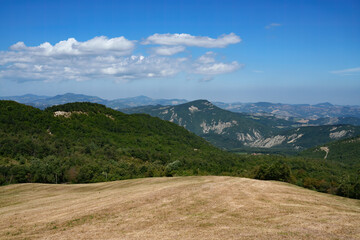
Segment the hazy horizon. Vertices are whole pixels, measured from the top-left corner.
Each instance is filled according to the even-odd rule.
[[[191,99],[172,97],[166,98],[162,98],[154,97],[143,95],[139,95],[124,97],[113,98],[103,97],[95,95],[91,95],[79,93],[69,92],[53,95],[41,95],[29,93],[27,94],[7,96],[0,96],[0,98],[13,97],[20,97],[24,96],[31,95],[42,97],[50,98],[58,96],[62,96],[68,94],[82,95],[92,97],[97,97],[107,101],[110,101],[120,99],[124,99],[140,97],[147,97],[156,100],[156,99],[171,100],[185,100],[189,102],[200,100],[206,100],[212,102],[227,103],[225,104],[241,103],[245,104],[254,103],[259,103],[263,102],[275,104],[279,104],[300,105],[315,105],[320,104],[329,103],[336,106],[356,106],[354,107],[360,106],[359,104],[336,104],[326,101],[327,102],[307,103],[297,103],[281,102],[259,101],[246,102],[244,101],[234,101],[230,102],[228,101],[214,100],[203,98]]]

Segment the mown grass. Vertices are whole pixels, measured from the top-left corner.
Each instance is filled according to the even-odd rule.
[[[0,220],[0,239],[141,239],[337,239],[360,239],[360,201],[316,192],[284,183],[272,181],[262,181],[244,178],[204,176],[199,177],[149,178],[90,184],[66,185],[30,184],[9,185],[0,187]]]

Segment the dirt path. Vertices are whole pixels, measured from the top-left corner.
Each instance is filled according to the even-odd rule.
[[[327,152],[326,153],[324,157],[324,159],[328,159],[327,158],[329,152],[329,148],[327,147],[320,147],[320,150]]]
[[[218,177],[208,176],[202,177],[152,178],[92,184],[71,185],[21,184],[0,187],[0,239],[360,239],[360,201],[319,193],[284,183],[231,177]]]

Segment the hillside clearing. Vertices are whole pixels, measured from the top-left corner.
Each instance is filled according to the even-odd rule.
[[[0,239],[240,239],[360,239],[360,201],[330,195],[308,190],[285,183],[269,181],[262,181],[242,178],[206,176],[200,177],[150,178],[91,184],[61,185],[39,184],[19,184],[0,187]]]

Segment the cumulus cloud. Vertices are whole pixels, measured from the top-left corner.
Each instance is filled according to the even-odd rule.
[[[79,42],[74,38],[70,38],[67,40],[61,41],[53,46],[47,42],[35,47],[27,47],[23,42],[19,42],[11,46],[9,50],[18,51],[25,51],[30,53],[34,55],[51,56],[67,55],[71,55],[75,56],[82,55],[104,54],[108,52],[119,55],[130,55],[135,46],[134,42],[130,41],[123,37],[112,38],[110,39],[104,36],[99,36],[84,42]]]
[[[282,26],[282,24],[276,23],[272,23],[264,27],[267,29],[270,29],[276,27]]]
[[[185,46],[177,45],[174,46],[164,45],[152,49],[155,55],[145,56],[141,53],[137,54],[132,53],[136,45],[136,41],[130,41],[123,37],[113,38],[108,38],[104,36],[99,36],[84,42],[80,42],[73,38],[61,41],[52,46],[48,41],[37,46],[26,46],[24,42],[19,42],[11,46],[8,51],[0,51],[0,79],[6,79],[20,81],[61,81],[66,80],[83,81],[97,79],[126,80],[145,79],[171,77],[180,72],[191,74],[197,74],[202,76],[206,79],[211,79],[216,75],[235,71],[243,66],[235,61],[228,63],[216,61],[214,52],[209,52],[196,59],[171,56],[185,50]]]
[[[157,47],[152,49],[155,54],[158,55],[168,56],[176,54],[185,50],[185,47],[183,46],[175,46],[173,47],[164,46],[160,47]]]
[[[172,46],[176,45],[187,46],[199,47],[208,48],[223,48],[231,44],[235,44],[241,42],[241,38],[233,33],[223,35],[215,39],[205,36],[193,36],[189,34],[181,33],[183,34],[169,34],[171,33],[163,34],[157,34],[157,33],[149,37],[142,43],[146,45],[149,44],[154,44]]]
[[[173,76],[183,69],[183,63],[187,59],[174,59],[170,62],[168,58],[162,57],[151,57],[137,56],[133,55],[133,56],[127,58],[119,59],[108,67],[103,66],[101,69],[101,73],[120,78],[127,79],[149,78]]]
[[[215,62],[215,54],[212,52],[207,52],[207,53],[201,56],[197,59],[197,62],[200,63],[206,64]]]
[[[14,79],[22,81],[31,80],[57,81],[66,80],[71,80],[82,81],[94,79],[111,79],[115,80],[124,79],[128,80],[144,78],[166,77],[175,75],[183,69],[183,65],[184,59],[170,59],[163,57],[147,57],[140,55],[132,55],[127,57],[117,56],[91,56],[52,58],[41,56],[34,56],[32,62],[17,62],[9,64],[0,71],[0,78]]]
[[[349,74],[356,73],[360,73],[360,67],[356,67],[358,68],[353,68],[340,70],[332,71],[329,73],[338,74]]]

